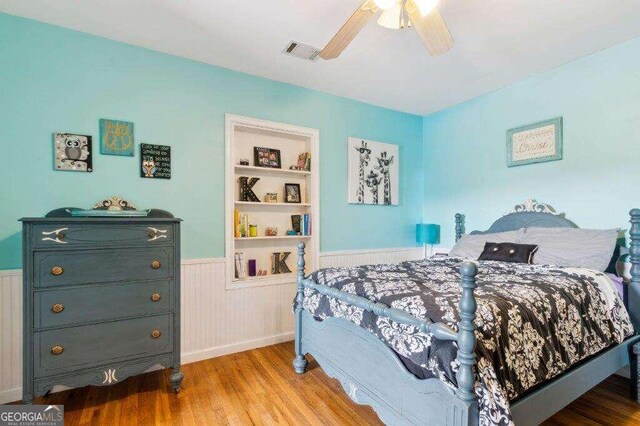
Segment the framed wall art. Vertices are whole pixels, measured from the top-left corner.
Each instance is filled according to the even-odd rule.
[[[353,204],[398,205],[399,201],[399,152],[398,145],[365,140],[358,138],[348,138],[348,202]]]
[[[302,203],[301,194],[301,189],[300,184],[294,183],[285,183],[285,203]]]
[[[267,148],[261,147],[254,147],[254,166],[260,167],[275,168],[281,169],[281,157],[280,150],[276,149]]]
[[[563,136],[563,117],[559,117],[531,124],[508,130],[506,143],[507,151],[507,166],[511,167],[529,164],[558,160],[562,160]]]
[[[72,171],[89,172],[93,172],[92,163],[92,136],[58,132],[54,134],[54,166],[55,170]]]
[[[171,179],[171,147],[169,146],[149,144],[140,144],[140,162],[141,160],[140,176],[144,178]]]
[[[121,121],[106,119],[100,119],[100,150],[101,154],[134,157],[134,124],[130,122]]]

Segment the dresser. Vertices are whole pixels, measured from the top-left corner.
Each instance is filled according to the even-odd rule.
[[[24,303],[23,402],[31,403],[34,397],[46,394],[56,385],[76,387],[91,385],[103,386],[117,383],[131,376],[142,373],[157,365],[173,369],[169,380],[177,393],[183,377],[180,368],[180,221],[165,211],[152,210],[149,217],[95,218],[63,217],[23,218],[23,265],[24,273],[23,296]],[[54,216],[63,209],[48,214]]]

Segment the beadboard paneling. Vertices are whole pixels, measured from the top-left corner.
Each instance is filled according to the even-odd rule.
[[[21,398],[22,368],[22,277],[21,270],[11,270],[9,271],[0,271],[0,392],[0,403],[10,402]]]
[[[181,350],[183,364],[262,346],[269,345],[293,339],[293,317],[291,308],[296,289],[295,283],[229,290],[225,288],[225,260],[221,258],[183,260],[181,267],[181,316]],[[21,399],[22,363],[22,276],[20,270],[0,271],[0,404]],[[329,252],[320,255],[321,267],[393,262],[421,258],[422,248]]]
[[[393,263],[408,260],[417,260],[422,258],[424,253],[423,248],[398,248],[394,249],[355,250],[346,251],[326,252],[320,254],[320,264],[321,268],[337,266],[352,266],[370,264]]]

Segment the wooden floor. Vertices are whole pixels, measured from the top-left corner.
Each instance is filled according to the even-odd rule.
[[[185,378],[182,391],[176,396],[170,389],[167,370],[148,373],[106,388],[89,387],[62,392],[38,399],[36,403],[65,405],[65,425],[151,425],[155,424],[196,425],[230,424],[235,425],[289,424],[294,425],[371,425],[382,424],[371,408],[357,405],[348,398],[337,381],[327,377],[313,360],[306,374],[299,376],[292,371],[293,346],[291,342],[189,364],[183,367]],[[550,425],[640,425],[640,406],[628,398],[628,380],[617,376],[613,376],[544,423]]]

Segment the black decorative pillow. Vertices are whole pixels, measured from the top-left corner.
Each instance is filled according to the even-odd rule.
[[[617,275],[617,273],[616,264],[621,254],[620,245],[616,243],[612,257],[608,266],[605,272]]]
[[[509,243],[497,243],[487,242],[478,260],[486,260],[521,263],[531,264],[534,254],[539,247],[536,245]]]

